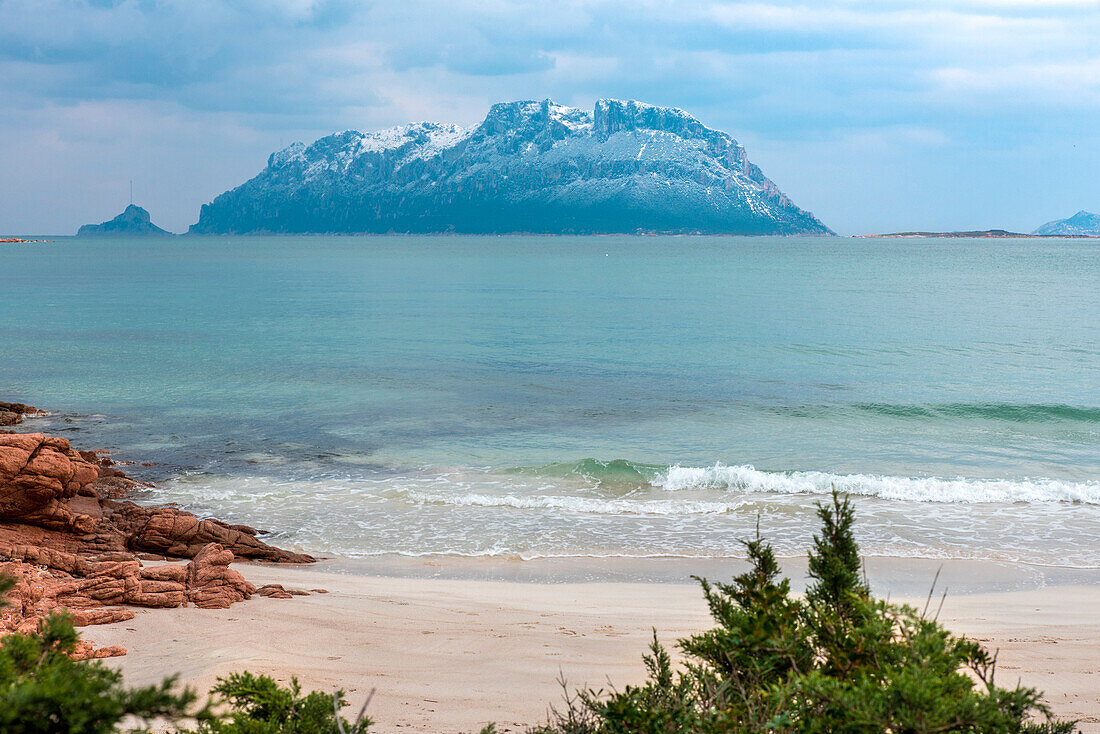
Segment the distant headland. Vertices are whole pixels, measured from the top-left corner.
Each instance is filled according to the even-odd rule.
[[[1091,237],[1100,236],[1100,215],[1081,210],[1071,217],[1046,223],[1035,230],[1034,234],[1040,236],[1058,236],[1062,237],[1085,236]]]

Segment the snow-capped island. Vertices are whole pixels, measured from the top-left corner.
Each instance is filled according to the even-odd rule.
[[[307,146],[299,142],[271,155],[265,169],[254,178],[205,204],[191,234],[448,232],[471,233],[684,233],[774,235],[833,235],[814,215],[797,207],[747,156],[743,147],[728,134],[707,127],[681,110],[628,101],[599,100],[592,113],[545,100],[495,104],[481,123],[469,128],[425,122],[369,133],[348,131],[324,137]]]

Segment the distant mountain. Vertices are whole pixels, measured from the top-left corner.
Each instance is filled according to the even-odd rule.
[[[1100,215],[1082,210],[1071,217],[1046,223],[1035,230],[1034,234],[1044,236],[1100,236]]]
[[[123,212],[111,220],[98,224],[89,224],[81,226],[77,232],[77,236],[101,236],[106,235],[115,236],[138,235],[146,236],[151,235],[170,235],[173,234],[152,224],[149,213],[141,207],[130,203]]]
[[[322,138],[308,146],[298,142],[270,156],[267,167],[253,179],[205,204],[191,234],[403,232],[665,233],[829,235],[833,233],[810,213],[797,208],[747,157],[744,148],[726,133],[708,128],[683,111],[627,101],[599,100],[593,113],[543,100],[495,104],[481,123],[470,128],[421,122],[371,133],[349,131]]]

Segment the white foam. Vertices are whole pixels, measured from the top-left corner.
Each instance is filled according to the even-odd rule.
[[[496,472],[490,469],[426,468],[375,476],[323,471],[301,477],[185,473],[159,487],[139,492],[138,501],[175,502],[196,513],[275,531],[268,541],[312,553],[360,556],[396,554],[543,557],[729,557],[743,554],[739,539],[750,537],[758,527],[780,554],[803,554],[818,524],[814,505],[834,487],[857,496],[857,532],[865,554],[942,558],[979,558],[1095,568],[1095,541],[1100,515],[1096,482],[1025,481],[924,478],[816,472],[762,472],[752,467],[717,465],[709,467],[673,467],[638,487]]]
[[[1100,504],[1100,481],[1075,482],[1052,479],[1026,479],[1020,480],[924,477],[920,478],[883,475],[849,474],[844,475],[813,471],[771,472],[760,471],[749,465],[724,465],[720,463],[710,467],[671,467],[664,476],[653,481],[654,485],[669,491],[696,489],[733,489],[745,491],[782,494],[827,494],[834,488],[843,493],[870,496],[893,500],[948,503],[1070,503]]]
[[[622,515],[655,515],[659,516],[678,515],[719,514],[732,512],[744,506],[745,502],[682,500],[603,499],[588,497],[552,495],[493,495],[478,493],[444,494],[411,490],[404,494],[409,500],[424,504],[438,504],[477,507],[508,507],[518,509],[550,509],[585,514]]]

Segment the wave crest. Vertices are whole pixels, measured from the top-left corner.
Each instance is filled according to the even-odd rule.
[[[929,404],[855,403],[852,407],[864,412],[896,418],[926,418],[977,419],[1021,423],[1077,422],[1092,424],[1100,424],[1100,408],[1056,403],[953,402],[955,403]]]
[[[748,465],[730,465],[716,464],[711,467],[689,467],[673,466],[653,484],[669,491],[696,489],[716,489],[785,494],[827,494],[834,488],[843,493],[870,496],[893,500],[950,503],[1038,503],[1067,502],[1100,505],[1100,481],[1073,482],[1051,479],[1029,479],[1021,480],[924,477],[920,478],[883,475],[852,474],[844,475],[813,471],[765,472]]]

